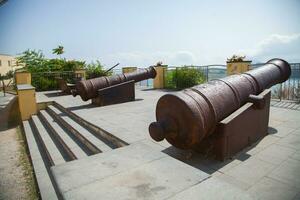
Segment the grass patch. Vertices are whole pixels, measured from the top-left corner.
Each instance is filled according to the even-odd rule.
[[[20,152],[19,158],[19,162],[21,165],[23,170],[23,174],[26,181],[26,187],[27,195],[28,199],[32,200],[36,200],[39,199],[38,190],[38,188],[34,177],[34,173],[30,160],[28,156],[29,154],[26,143],[25,141],[26,141],[24,134],[19,125],[16,129],[17,133],[17,138],[20,145],[19,153]]]

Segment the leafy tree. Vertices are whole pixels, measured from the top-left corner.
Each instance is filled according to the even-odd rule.
[[[83,69],[84,68],[86,64],[85,65],[85,61],[72,60],[68,60],[69,61],[65,61],[63,64],[62,69],[64,71],[71,71],[79,69]]]
[[[2,87],[4,95],[5,97],[6,93],[6,87],[9,86],[12,80],[14,73],[14,72],[15,71],[11,70],[9,71],[4,75],[0,74],[0,80],[2,83]],[[5,84],[5,80],[10,80],[7,84],[6,86]]]
[[[85,71],[86,69],[87,79],[88,79],[104,76],[108,76],[112,74],[111,70],[110,72],[106,72],[106,70],[104,70],[104,66],[101,64],[99,60],[96,60],[96,62],[93,62],[87,65],[86,64]]]
[[[47,60],[45,59],[44,54],[40,51],[42,50],[35,51],[37,50],[32,50],[28,49],[19,55],[16,59],[16,65],[21,66],[19,65],[23,65],[27,70],[31,72],[36,71],[42,71],[43,67],[44,67]]]
[[[84,68],[86,62],[82,61],[72,60],[69,61],[65,59],[46,59],[44,55],[41,51],[31,50],[28,49],[21,54],[17,57],[17,65],[24,65],[26,70],[33,73],[36,72],[51,72],[56,71],[54,72],[63,71],[72,71],[76,69],[80,69]]]
[[[28,49],[21,54],[17,58],[17,65],[24,65],[26,70],[32,73],[32,84],[38,91],[56,89],[57,87],[57,83],[56,78],[62,75],[61,73],[66,71],[70,72],[79,69],[86,69],[87,78],[93,78],[95,77],[111,75],[112,72],[106,72],[103,66],[99,61],[93,62],[87,65],[84,61],[60,59],[58,58],[51,59],[47,59],[41,51],[33,50]],[[72,73],[63,73],[64,78],[69,82],[75,82],[74,78]],[[59,46],[57,49],[53,49],[53,53],[57,54],[59,55],[63,53],[63,47]],[[52,72],[50,73],[43,73],[45,72]]]
[[[62,55],[64,52],[64,47],[60,45],[58,47],[53,49],[52,52],[54,54],[58,55]]]

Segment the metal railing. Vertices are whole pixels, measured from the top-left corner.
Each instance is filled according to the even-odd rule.
[[[113,75],[120,74],[124,73],[122,71],[122,69],[118,68],[117,69],[113,69],[112,71]]]
[[[75,83],[77,77],[74,71],[64,71],[62,72],[36,72],[31,74],[32,78],[32,84],[36,89],[36,91],[43,91],[58,90],[59,88],[58,81],[56,80],[61,79],[62,79],[66,81],[68,83]]]
[[[137,86],[146,87],[152,87],[153,85],[153,79],[147,79],[136,83]],[[122,69],[114,69],[113,71],[113,75],[120,74],[124,73],[122,71]],[[137,71],[143,70],[145,68],[137,68]]]
[[[291,75],[289,79],[285,82],[281,84],[276,85],[271,88],[272,92],[272,98],[274,99],[285,100],[290,100],[300,102],[300,63],[290,63],[291,67]],[[216,64],[215,65],[197,66],[184,66],[186,67],[196,69],[202,72],[205,77],[205,81],[208,81],[219,78],[223,78],[227,76],[227,72],[226,65]],[[170,78],[171,74],[176,76],[177,73],[174,73],[174,69],[175,71],[177,70],[181,68],[182,67],[171,66],[166,70],[165,75],[165,84],[168,88],[168,81]],[[257,63],[259,64],[254,64],[250,66],[251,70],[259,67],[265,64],[266,63]],[[174,87],[169,87],[172,89],[178,89],[176,83]]]
[[[300,102],[300,63],[290,63],[291,69],[291,75],[289,79],[283,83],[282,84],[278,84],[274,86],[271,88],[272,92],[272,97],[273,99],[286,100],[290,100]]]
[[[136,85],[143,87],[153,87],[153,79],[147,79],[136,83]],[[138,68],[137,71],[143,70],[143,68]]]
[[[291,76],[287,81],[281,84],[276,85],[271,88],[272,92],[272,99],[299,101],[300,103],[300,63],[290,63],[292,71]],[[205,76],[205,81],[208,81],[219,78],[223,78],[227,76],[227,70],[226,65],[218,64],[213,65],[197,66],[187,66],[185,67],[196,69],[203,73],[204,78]],[[172,75],[176,75],[176,71],[182,67],[174,66],[169,66],[166,70],[164,74],[165,80],[165,86],[166,86],[172,89],[178,89],[177,85],[170,87],[168,81]],[[137,85],[142,86],[146,86],[150,87],[153,86],[153,80],[147,80],[137,83]],[[266,63],[259,63],[257,64],[253,64],[249,67],[252,69],[257,68],[265,64]],[[122,73],[122,69],[114,69],[114,74]]]

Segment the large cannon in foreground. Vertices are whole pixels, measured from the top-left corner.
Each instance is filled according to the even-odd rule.
[[[99,94],[99,90],[104,89],[109,87],[110,91],[116,91],[111,89],[116,88],[128,88],[124,83],[132,83],[152,78],[155,78],[156,74],[154,67],[149,67],[148,69],[144,69],[139,71],[137,71],[130,73],[121,74],[105,77],[94,78],[92,79],[80,81],[76,84],[75,89],[71,91],[73,96],[75,96],[80,95],[83,101],[86,101],[90,99],[97,98]],[[123,89],[119,90],[118,91],[118,92],[122,90]],[[119,86],[121,87],[116,87]]]
[[[292,72],[290,66],[286,61],[279,59],[272,59],[262,66],[258,68],[239,75],[234,75],[221,79],[212,80],[205,84],[195,86],[176,93],[166,94],[159,99],[156,109],[156,122],[152,122],[149,127],[150,136],[157,141],[161,141],[165,139],[175,147],[183,149],[198,149],[215,148],[221,160],[235,153],[243,147],[267,134],[269,114],[270,94],[270,90],[264,90],[276,84],[281,83],[287,80]]]

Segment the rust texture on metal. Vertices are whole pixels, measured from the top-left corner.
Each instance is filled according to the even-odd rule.
[[[259,107],[263,107],[264,104],[261,98],[254,96],[259,94],[266,89],[276,84],[281,83],[287,80],[291,73],[290,65],[285,61],[281,59],[272,59],[263,66],[239,75],[234,75],[221,79],[212,80],[205,84],[198,85],[179,92],[167,94],[161,97],[157,103],[156,112],[156,122],[152,122],[149,127],[150,136],[157,141],[161,141],[165,139],[175,147],[183,149],[192,149],[198,146],[203,139],[214,133],[218,123],[225,118],[248,102],[254,102]]]
[[[102,77],[86,80],[80,81],[76,84],[75,88],[72,92],[73,96],[75,96],[80,95],[83,101],[86,101],[93,98],[96,98],[98,94],[98,90],[101,89],[115,85],[130,81],[138,82],[144,80],[152,78],[155,78],[156,74],[154,67],[150,67],[147,69],[145,69],[129,73],[120,74],[106,77]]]

